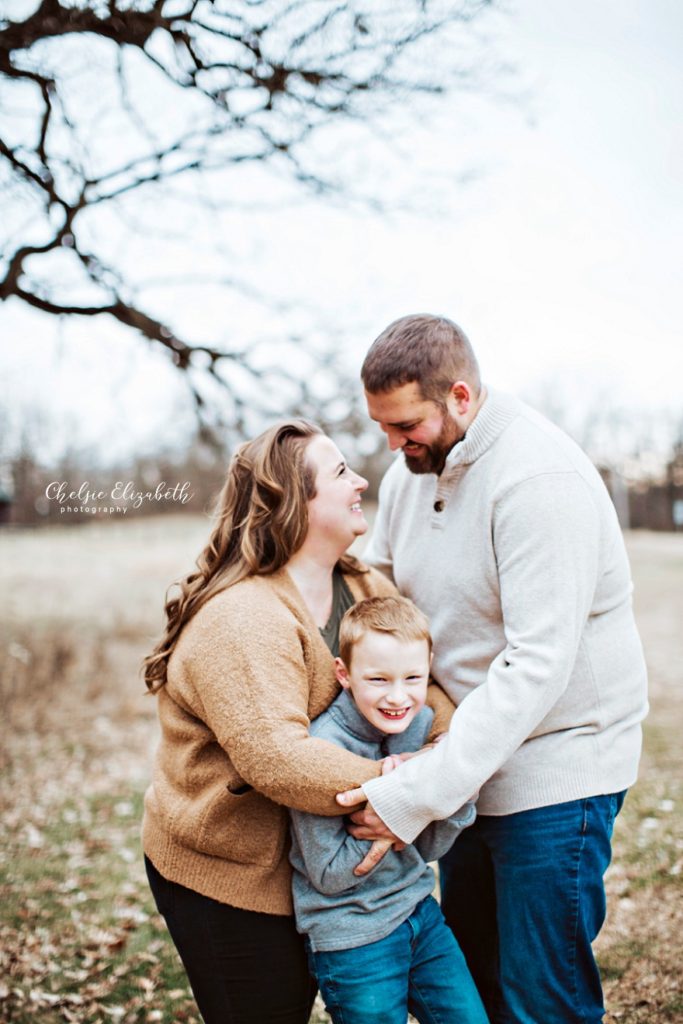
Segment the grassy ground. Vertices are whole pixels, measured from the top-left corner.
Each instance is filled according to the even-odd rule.
[[[200,1023],[183,974],[152,903],[144,879],[139,844],[141,803],[156,739],[154,700],[145,696],[137,671],[140,657],[160,627],[160,597],[166,584],[190,565],[207,533],[202,519],[164,519],[28,533],[0,534],[0,672],[3,715],[0,876],[0,1022],[42,1022],[195,1022]],[[635,534],[628,537],[636,584],[636,607],[652,677],[652,710],[647,726],[642,775],[617,823],[614,863],[608,875],[610,913],[599,943],[599,956],[606,983],[609,1022],[683,1022],[683,996],[680,967],[683,929],[682,871],[683,867],[683,689],[681,685],[683,601],[683,536]],[[317,1009],[313,1020],[320,1024],[328,1018]]]

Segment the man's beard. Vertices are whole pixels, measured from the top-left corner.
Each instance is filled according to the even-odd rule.
[[[431,444],[424,446],[425,450],[422,454],[413,456],[407,455],[404,450],[404,457],[407,468],[414,474],[423,474],[432,473],[439,476],[445,465],[446,458],[454,446],[461,438],[457,425],[446,412],[439,435]]]

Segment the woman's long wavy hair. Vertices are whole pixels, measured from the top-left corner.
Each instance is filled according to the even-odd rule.
[[[166,683],[168,663],[183,627],[210,598],[248,576],[270,574],[281,568],[303,544],[308,531],[308,501],[315,496],[315,476],[305,457],[307,447],[312,438],[323,433],[318,427],[302,418],[277,424],[238,448],[231,460],[225,483],[218,499],[216,524],[207,545],[196,560],[197,570],[178,583],[180,593],[168,598],[165,605],[166,623],[164,634],[150,655],[144,659],[144,677],[148,689],[154,692]],[[341,560],[345,571],[358,572],[361,567],[349,555]]]

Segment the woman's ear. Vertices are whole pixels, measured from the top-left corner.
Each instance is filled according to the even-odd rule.
[[[335,672],[337,680],[344,689],[348,689],[350,684],[348,676],[348,672],[344,662],[341,658],[337,657],[335,660]]]

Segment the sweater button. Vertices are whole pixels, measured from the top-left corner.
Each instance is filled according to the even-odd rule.
[[[442,512],[445,506],[445,502],[440,499],[435,501],[433,507],[436,513]]]

